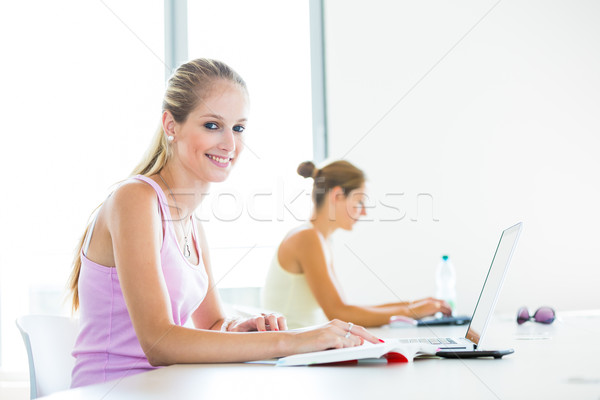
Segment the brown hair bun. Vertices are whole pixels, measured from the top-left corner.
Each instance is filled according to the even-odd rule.
[[[297,173],[305,178],[311,178],[315,176],[317,171],[318,171],[315,165],[312,161],[305,161],[300,164],[297,169]]]
[[[313,162],[307,161],[300,164],[297,171],[302,177],[312,177],[314,180],[312,195],[317,210],[324,204],[327,193],[335,187],[341,187],[346,196],[351,192],[361,187],[365,181],[365,176],[362,170],[345,160],[338,160],[330,163],[319,169],[315,167]]]

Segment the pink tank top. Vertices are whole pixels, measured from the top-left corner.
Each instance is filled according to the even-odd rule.
[[[80,306],[80,330],[72,354],[76,359],[72,375],[71,387],[77,387],[116,379],[157,368],[150,365],[137,338],[129,316],[119,282],[116,268],[100,265],[86,258],[83,247],[81,255],[82,262],[78,286]],[[200,262],[197,266],[190,263],[184,256],[177,241],[171,215],[165,195],[156,182],[144,176],[138,175],[132,178],[144,181],[152,186],[157,194],[163,222],[163,241],[160,253],[163,275],[170,299],[173,320],[176,325],[184,325],[192,313],[205,298],[208,286],[208,277],[202,261],[202,255],[197,244],[197,231],[193,220],[193,239],[198,251]],[[91,239],[93,225],[88,235]]]

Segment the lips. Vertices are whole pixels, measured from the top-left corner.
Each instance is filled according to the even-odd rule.
[[[229,166],[230,163],[233,158],[227,157],[223,157],[210,154],[206,154],[206,155],[213,163],[214,164],[220,167],[225,167]]]

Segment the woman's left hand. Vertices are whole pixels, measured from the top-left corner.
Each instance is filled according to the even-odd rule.
[[[226,331],[233,332],[274,331],[287,330],[287,325],[285,317],[279,314],[263,314],[252,317],[236,319],[229,324]]]

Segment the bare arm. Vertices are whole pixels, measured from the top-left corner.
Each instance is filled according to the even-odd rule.
[[[360,306],[347,304],[343,301],[327,264],[322,244],[315,230],[310,229],[299,232],[293,237],[294,243],[295,253],[305,275],[310,288],[327,317],[331,319],[335,318],[352,322],[366,326],[379,326],[389,323],[391,317],[397,315],[408,316],[412,318],[420,318],[424,316],[433,314],[438,311],[444,311],[442,302],[432,300],[422,304],[418,304],[407,302],[392,303],[378,306]]]
[[[375,307],[366,307],[346,304],[340,294],[327,264],[323,247],[318,235],[313,229],[306,229],[287,239],[292,241],[288,247],[292,248],[306,278],[309,286],[317,301],[329,319],[339,319],[349,321],[366,326],[380,326],[388,323],[391,316],[402,312],[401,307],[396,307],[391,310],[386,309],[382,310]]]
[[[402,306],[406,306],[410,305],[411,302],[409,301],[400,301],[402,302],[389,303],[385,304],[377,305],[372,306],[372,307],[379,308],[384,308]]]
[[[117,271],[121,287],[133,326],[144,353],[153,366],[179,363],[229,362],[254,360],[282,356],[301,352],[321,350],[334,347],[347,347],[357,345],[364,339],[375,343],[378,339],[362,328],[352,330],[355,335],[345,338],[344,322],[336,321],[316,330],[300,333],[294,332],[225,333],[202,329],[193,329],[175,325],[172,316],[167,289],[162,273],[160,257],[162,222],[158,211],[156,195],[152,188],[142,183],[122,185],[111,197],[109,208],[108,227],[111,236]],[[196,315],[193,321],[208,327],[212,321],[214,326],[222,316],[216,299],[210,297],[207,304],[208,314],[206,318]]]

